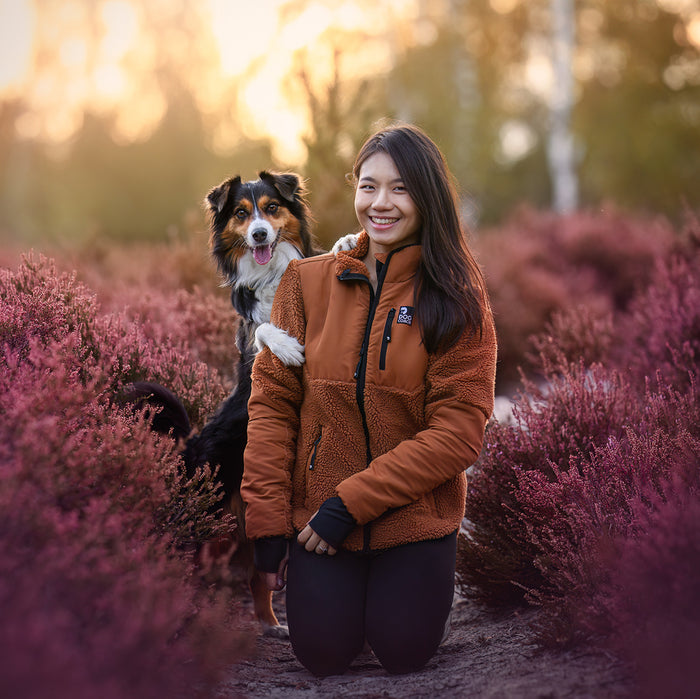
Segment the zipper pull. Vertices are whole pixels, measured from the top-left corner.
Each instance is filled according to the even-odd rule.
[[[353,377],[356,381],[358,379],[361,366],[363,359],[363,358],[365,351],[365,347],[364,344],[361,348],[358,361]]]

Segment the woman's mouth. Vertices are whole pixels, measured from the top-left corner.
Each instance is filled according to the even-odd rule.
[[[388,217],[380,217],[370,216],[370,220],[373,225],[382,227],[383,226],[389,226],[395,223],[399,220],[398,218]]]

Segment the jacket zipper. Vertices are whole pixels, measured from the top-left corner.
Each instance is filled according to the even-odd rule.
[[[386,357],[388,345],[391,341],[391,336],[392,324],[397,310],[393,308],[389,311],[385,325],[381,348],[380,356],[379,369],[384,371],[386,368]]]
[[[313,470],[315,466],[316,455],[317,453],[317,449],[322,437],[322,428],[319,435],[313,443],[312,448],[312,452],[310,461],[309,466],[309,470]]]
[[[371,330],[378,305],[384,280],[387,272],[390,260],[395,250],[390,252],[378,275],[376,293],[366,275],[345,271],[338,276],[341,281],[351,280],[362,281],[368,284],[370,295],[370,304],[364,338],[361,346],[359,358],[354,375],[356,382],[356,398],[361,415],[366,444],[367,467],[372,461],[370,445],[370,436],[364,404],[364,391],[366,378],[367,358]],[[370,552],[371,523],[367,523],[363,529],[363,552]]]

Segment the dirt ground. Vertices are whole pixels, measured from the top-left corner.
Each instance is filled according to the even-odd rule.
[[[320,697],[353,697],[365,699],[452,698],[469,697],[473,699],[612,699],[634,696],[632,685],[623,667],[613,658],[601,652],[587,649],[559,652],[540,650],[533,642],[533,634],[529,627],[537,610],[495,613],[470,600],[456,599],[453,607],[451,633],[427,667],[419,673],[395,677],[386,673],[371,652],[358,657],[345,675],[316,679],[294,657],[289,641],[258,635],[254,654],[234,667],[217,696],[221,699],[240,697],[261,697],[293,699]],[[283,593],[278,593],[274,606],[280,620],[284,624]]]

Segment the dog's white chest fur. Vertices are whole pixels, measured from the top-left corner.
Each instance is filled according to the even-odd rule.
[[[289,263],[293,259],[301,259],[302,255],[294,246],[285,241],[281,241],[277,246],[272,259],[265,265],[259,265],[251,255],[247,254],[239,261],[236,287],[248,287],[255,291],[256,302],[252,312],[252,319],[257,325],[269,322],[274,296],[281,278]]]

